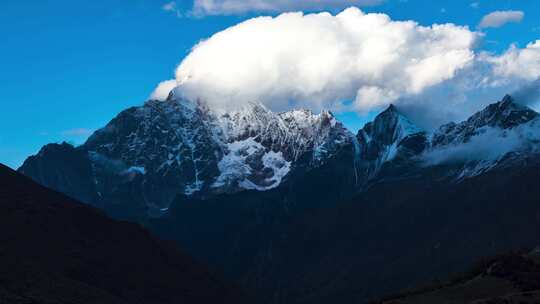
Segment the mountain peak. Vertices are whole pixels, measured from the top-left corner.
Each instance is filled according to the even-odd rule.
[[[506,94],[503,98],[500,103],[503,104],[509,104],[514,103],[514,100],[512,96],[508,94]]]
[[[325,117],[331,117],[329,118],[335,117],[333,113],[334,112],[332,112],[329,110],[322,110],[321,113],[322,116]]]
[[[516,102],[513,97],[508,94],[504,96],[502,100],[496,103],[498,106],[499,111],[506,111],[510,110],[510,111],[514,110],[519,111],[532,111],[532,109],[528,108],[529,107],[523,105]]]
[[[375,119],[380,118],[378,117],[393,116],[397,116],[401,114],[400,112],[394,104],[390,104],[382,111],[377,115]]]
[[[422,130],[419,128],[404,115],[399,111],[395,105],[391,104],[384,111],[377,115],[373,123],[373,130],[375,134],[381,135],[384,137],[391,136],[391,142],[402,139],[409,135],[421,132]]]
[[[166,101],[170,101],[175,99],[176,98],[175,94],[175,90],[174,89],[170,91],[167,98],[166,97]]]
[[[518,103],[509,95],[505,95],[501,101],[489,105],[482,110],[477,112],[466,120],[458,124],[452,123],[441,126],[437,132],[433,135],[433,146],[446,145],[452,143],[457,144],[467,142],[470,138],[483,132],[482,130],[487,127],[493,128],[510,129],[528,122],[538,117],[540,114],[526,106]]]
[[[396,154],[401,143],[407,138],[412,135],[424,132],[412,122],[404,115],[400,113],[395,105],[391,104],[371,122],[366,124],[359,132],[357,137],[361,145],[365,147],[364,152],[366,159],[375,160],[380,164],[388,160],[393,159]]]
[[[397,108],[394,104],[390,104],[386,109],[386,110],[383,111],[383,113],[386,112],[396,112],[396,113],[398,112]]]

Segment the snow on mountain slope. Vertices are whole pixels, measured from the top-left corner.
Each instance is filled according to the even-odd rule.
[[[150,100],[140,107],[133,107],[122,112],[103,128],[97,131],[81,146],[74,149],[88,155],[84,160],[92,172],[83,180],[91,180],[96,193],[95,205],[126,203],[149,209],[157,213],[168,208],[173,198],[180,194],[191,196],[206,197],[219,193],[246,190],[268,190],[277,187],[295,170],[309,170],[322,165],[343,149],[354,149],[351,140],[353,135],[326,110],[318,115],[304,109],[276,114],[257,102],[240,109],[226,113],[211,111],[204,103],[178,98],[171,94],[166,101]],[[21,167],[21,172],[35,172],[30,169],[36,163],[33,159]]]
[[[368,180],[377,175],[383,165],[399,156],[408,154],[411,149],[416,153],[418,149],[422,150],[425,137],[425,132],[413,123],[397,109],[394,105],[390,105],[387,109],[378,115],[373,122],[367,123],[358,133],[357,137],[359,145],[359,167],[364,180]]]
[[[499,166],[508,166],[512,162],[518,162],[524,157],[540,151],[540,115],[531,109],[515,102],[508,94],[500,101],[490,105],[459,124],[451,123],[442,126],[433,132],[428,133],[415,126],[405,115],[392,105],[376,117],[374,121],[367,124],[359,131],[357,136],[360,147],[360,174],[365,182],[380,177],[388,172],[381,173],[382,167],[391,163],[397,166],[396,161],[408,163],[413,166],[419,165],[426,167],[444,164],[451,164],[453,168],[443,173],[458,180],[479,175]],[[413,169],[409,166],[407,170]]]
[[[499,102],[490,105],[473,115],[465,121],[458,124],[450,123],[442,126],[433,134],[432,143],[433,146],[439,146],[453,144],[460,144],[468,141],[471,137],[476,136],[492,128],[505,129],[510,129],[525,123],[539,116],[540,115],[531,109],[516,103],[511,96],[507,95]]]
[[[306,110],[294,110],[289,112],[275,113],[260,104],[253,103],[239,110],[223,114],[217,117],[217,123],[220,127],[222,136],[220,140],[225,143],[225,155],[218,164],[221,173],[213,184],[213,188],[229,187],[236,183],[243,189],[267,190],[277,187],[289,172],[300,160],[305,161],[307,166],[311,167],[320,165],[328,158],[350,143],[351,134],[339,123],[335,119],[330,112],[324,111],[320,114],[316,115]]]
[[[232,112],[219,117],[227,143],[252,137],[269,149],[283,152],[286,159],[296,161],[305,153],[314,150],[313,161],[321,160],[325,151],[331,152],[336,147],[329,147],[333,144],[342,144],[347,141],[350,134],[334,117],[330,112],[324,111],[320,114],[316,115],[307,110],[296,110],[280,113],[274,113],[260,104],[252,104],[238,111]]]
[[[184,193],[189,194],[201,190],[217,171],[217,164],[225,152],[217,140],[212,122],[213,114],[201,104],[185,101],[180,102],[172,100],[168,102],[149,101],[142,107],[132,108],[122,112],[104,128],[94,133],[83,146],[93,155],[95,172],[98,183],[104,178],[100,178],[100,171],[109,172],[115,174],[131,167],[138,167],[145,168],[146,173],[160,179],[175,183]]]
[[[523,157],[527,157],[538,152],[540,147],[540,115],[531,109],[515,102],[508,94],[500,101],[490,105],[473,115],[465,121],[458,124],[452,123],[442,126],[432,134],[429,149],[422,155],[427,165],[436,165],[446,163],[454,163],[462,168],[455,174],[457,180],[477,176],[499,166],[507,166],[511,163],[518,163]]]
[[[362,128],[355,137],[328,110],[317,114],[304,110],[275,113],[256,102],[228,113],[212,111],[201,102],[189,101],[171,94],[166,101],[148,101],[143,106],[130,108],[122,112],[103,128],[97,131],[80,147],[48,145],[37,155],[29,158],[19,170],[43,184],[98,206],[107,206],[122,213],[129,207],[133,214],[161,214],[176,196],[183,195],[205,198],[221,193],[230,193],[246,190],[264,191],[276,188],[291,176],[301,176],[334,160],[349,161],[357,186],[361,187],[380,177],[389,178],[402,177],[426,167],[451,164],[451,168],[442,173],[458,180],[483,173],[498,166],[509,165],[522,159],[521,155],[537,153],[540,141],[540,119],[538,113],[513,101],[509,96],[477,113],[464,122],[446,124],[431,134],[419,128],[394,106],[390,106]],[[329,178],[348,178],[343,175]]]

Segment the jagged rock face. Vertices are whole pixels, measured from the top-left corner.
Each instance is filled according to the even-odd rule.
[[[315,115],[309,110],[296,110],[280,113],[274,113],[259,104],[253,104],[241,110],[223,115],[218,119],[223,123],[227,142],[233,142],[253,138],[268,149],[282,152],[285,159],[295,161],[302,157],[305,152],[312,152],[311,161],[317,162],[322,160],[327,156],[335,151],[350,139],[350,134],[333,116],[329,111],[323,111],[320,115]]]
[[[191,196],[206,197],[225,192],[229,193],[248,189],[267,190],[279,186],[292,171],[304,171],[321,165],[343,149],[353,149],[352,140],[354,136],[337,121],[329,111],[317,115],[305,110],[275,113],[258,104],[251,104],[237,111],[222,113],[212,111],[200,102],[193,102],[172,96],[166,101],[148,101],[144,106],[131,108],[122,112],[103,128],[95,132],[83,146],[65,148],[55,154],[48,152],[56,145],[51,145],[24,163],[20,170],[40,183],[69,194],[86,202],[108,209],[114,214],[136,214],[147,213],[158,215],[166,210],[173,199],[179,194]],[[47,163],[51,158],[59,160],[54,169],[37,171],[42,163]],[[75,155],[79,156],[78,165],[85,166],[87,170],[76,169],[74,162],[62,162]],[[84,179],[84,196],[79,190],[83,185],[72,186],[69,180]],[[57,172],[63,179],[47,176],[51,172]]]
[[[212,123],[212,114],[204,107],[194,103],[173,101],[167,102],[149,101],[142,107],[131,108],[121,113],[104,128],[94,133],[82,147],[88,151],[99,192],[104,199],[112,196],[119,197],[110,192],[127,185],[128,189],[120,192],[137,190],[142,199],[141,205],[156,210],[168,207],[167,202],[173,199],[179,192],[189,194],[209,188],[208,181],[218,173],[218,161],[225,153],[216,138],[215,129]]]
[[[218,189],[223,186],[227,188],[238,186],[242,189],[268,190],[277,187],[283,179],[291,170],[311,168],[324,164],[326,160],[337,154],[342,148],[351,149],[351,142],[352,134],[336,121],[331,113],[325,111],[318,115],[306,110],[297,110],[281,113],[275,113],[258,104],[251,104],[240,110],[218,116],[217,121],[220,126],[222,137],[221,141],[225,144],[225,155],[218,164],[221,173],[212,186]]]

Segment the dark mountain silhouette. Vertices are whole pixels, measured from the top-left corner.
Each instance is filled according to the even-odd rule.
[[[174,244],[158,240],[137,224],[111,220],[102,211],[82,204],[61,194],[44,187],[0,164],[0,284],[0,303],[135,303],[235,303],[240,300],[240,294],[211,273],[206,268],[178,250]]]

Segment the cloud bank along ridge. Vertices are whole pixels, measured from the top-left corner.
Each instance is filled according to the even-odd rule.
[[[220,106],[253,100],[258,100],[275,109],[286,108],[297,105],[311,108],[334,107],[344,100],[355,100],[354,107],[359,110],[368,110],[372,107],[393,101],[404,95],[418,93],[428,87],[453,77],[457,71],[465,67],[474,60],[472,49],[479,36],[467,28],[449,24],[424,27],[412,21],[392,21],[386,14],[365,14],[357,8],[350,8],[334,16],[328,13],[311,14],[287,13],[274,17],[260,17],[251,19],[229,28],[198,44],[179,66],[176,72],[176,79],[182,86],[183,93],[189,97],[198,97]]]
[[[323,109],[365,112],[381,108],[391,103],[420,105],[424,108],[435,107],[441,111],[467,112],[460,116],[453,113],[457,120],[506,93],[540,77],[540,39],[523,49],[513,46],[501,56],[474,50],[484,34],[472,31],[468,27],[449,24],[422,26],[413,21],[394,21],[386,14],[365,14],[359,8],[351,7],[336,15],[328,13],[308,14],[298,13],[285,13],[275,17],[259,17],[250,19],[217,33],[196,45],[176,70],[176,80],[162,82],[153,94],[154,98],[163,100],[177,81],[177,92],[187,98],[204,100],[216,108],[223,109],[237,108],[250,101],[259,101],[275,111],[303,107],[317,111]],[[478,100],[486,90],[493,93],[482,100]],[[473,99],[477,107],[466,104]]]
[[[458,144],[452,144],[428,150],[421,156],[425,166],[430,166],[444,163],[476,161],[482,161],[483,165],[492,163],[511,152],[529,152],[540,153],[540,119],[536,118],[529,122],[510,129],[502,129],[495,127],[487,127],[482,129],[480,133],[472,137],[466,142]]]

